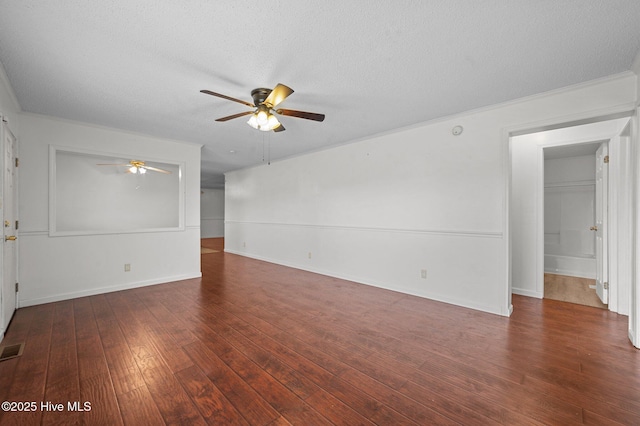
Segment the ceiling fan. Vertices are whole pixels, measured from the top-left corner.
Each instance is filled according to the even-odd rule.
[[[136,160],[132,160],[128,163],[120,164],[96,164],[99,166],[109,166],[128,167],[126,173],[139,174],[145,174],[148,170],[151,171],[158,172],[166,174],[171,174],[171,171],[169,171],[155,167],[147,166],[144,161]]]
[[[322,122],[326,118],[324,114],[315,113],[286,109],[275,109],[277,105],[283,101],[295,91],[283,84],[278,84],[273,90],[265,88],[255,88],[251,93],[254,103],[251,103],[207,90],[202,90],[200,92],[239,103],[255,109],[216,119],[217,122],[222,122],[248,115],[252,115],[247,123],[254,128],[263,131],[269,131],[280,132],[285,130],[284,126],[277,119],[273,112],[280,115],[289,116]]]

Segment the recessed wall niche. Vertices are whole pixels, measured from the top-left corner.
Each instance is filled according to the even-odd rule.
[[[50,196],[49,211],[50,221],[49,232],[51,236],[179,230],[184,230],[184,185],[182,174],[184,166],[179,163],[152,161],[146,158],[128,157],[83,151],[50,146]],[[148,166],[164,170],[171,173],[163,173],[147,170],[145,174],[131,173],[130,167],[125,166],[132,160],[142,160]],[[114,164],[106,167],[99,164]]]

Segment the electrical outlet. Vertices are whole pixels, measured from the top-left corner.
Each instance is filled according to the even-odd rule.
[[[128,262],[127,264],[124,264],[124,271],[126,272],[130,272],[131,268],[131,266]]]
[[[246,242],[243,242],[243,248],[246,248]]]
[[[421,277],[422,279],[426,279],[427,277],[427,270],[425,269],[421,269]]]
[[[308,252],[308,258],[311,259],[312,257],[312,253],[310,252]]]

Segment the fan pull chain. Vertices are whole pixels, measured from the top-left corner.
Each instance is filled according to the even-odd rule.
[[[269,166],[270,164],[270,148],[271,136],[271,132],[262,132],[263,146],[263,152],[262,161],[264,164],[265,160],[265,148],[267,152],[267,162]],[[266,142],[265,138],[267,138]],[[266,149],[265,147],[266,144]]]

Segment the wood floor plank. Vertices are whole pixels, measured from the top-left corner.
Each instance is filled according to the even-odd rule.
[[[107,364],[92,306],[91,301],[87,298],[74,299],[74,310],[73,314],[75,319],[76,345],[78,367],[79,381],[88,380],[95,376],[103,376],[109,374],[109,368]]]
[[[156,321],[149,311],[145,309],[135,309],[130,298],[119,292],[106,295],[106,299],[109,303],[124,334],[134,360],[153,399],[164,420],[168,424],[175,424],[186,423],[191,425],[206,424],[202,417],[159,352],[148,332],[148,326],[154,326]]]
[[[122,425],[123,421],[117,397],[109,373],[98,374],[80,380],[80,402],[82,407],[88,409],[80,416],[82,423],[90,425]],[[89,403],[89,407],[84,404]]]
[[[451,404],[456,409],[444,409],[452,407],[435,406],[431,406],[428,400],[421,403],[422,399],[418,398],[412,398],[387,386],[368,375],[354,369],[347,371],[341,375],[342,379],[361,389],[379,401],[384,401],[393,409],[403,414],[414,421],[419,424],[452,424],[452,420],[456,422],[462,422],[465,424],[487,425],[492,423],[490,419],[479,413],[476,413],[459,404]]]
[[[92,306],[95,313],[99,334],[115,390],[117,395],[126,394],[138,388],[145,386],[144,380],[134,360],[134,356],[118,323],[109,305],[103,296],[98,296],[91,299]]]
[[[204,419],[210,424],[220,424],[249,425],[240,413],[233,406],[219,389],[195,365],[177,373],[177,378],[193,400]]]
[[[288,420],[298,424],[320,424],[329,423],[316,412],[290,389],[280,382],[250,359],[220,335],[203,329],[202,333],[206,333],[206,346],[214,353],[241,378],[248,384],[266,401]]]
[[[161,425],[165,424],[164,420],[160,412],[146,386],[141,386],[121,395],[117,395],[124,425]]]
[[[325,416],[328,420],[337,425],[351,426],[352,425],[374,425],[371,421],[358,413],[349,406],[324,389],[319,389],[317,392],[305,400],[309,405]]]
[[[36,309],[20,309],[14,313],[13,319],[10,325],[11,329],[11,333],[7,333],[2,342],[2,346],[9,346],[22,343],[26,341],[33,319],[34,320]],[[0,362],[0,379],[3,386],[0,386],[0,399],[4,401],[8,400],[10,387],[12,381],[17,369],[19,358],[13,358]],[[0,412],[0,420],[3,415]]]
[[[18,411],[0,412],[0,424],[40,424],[42,417],[41,403],[45,401],[46,382],[55,304],[48,304],[34,307],[31,325],[27,334],[22,356],[9,361],[15,361],[14,365],[15,369],[10,383],[2,383],[1,388],[6,389],[6,401],[15,402],[26,402],[35,403],[36,408],[29,411]],[[12,322],[7,333],[10,333],[14,323]]]
[[[514,314],[507,318],[221,252],[202,255],[203,277],[18,309],[2,344],[25,342],[23,356],[0,362],[0,396],[4,400],[37,402],[37,412],[0,412],[0,424],[53,424],[140,425],[145,424],[340,425],[506,424],[511,425],[640,424],[640,352],[631,346],[627,336],[628,318],[602,309],[513,295]],[[91,411],[43,411],[39,403],[90,403]],[[204,239],[201,246],[222,251],[223,239]]]
[[[195,342],[186,347],[188,353],[199,367],[207,376],[223,393],[226,397],[250,424],[255,425],[264,425],[269,424],[278,418],[281,415],[249,385],[228,366],[212,351],[201,342]]]

